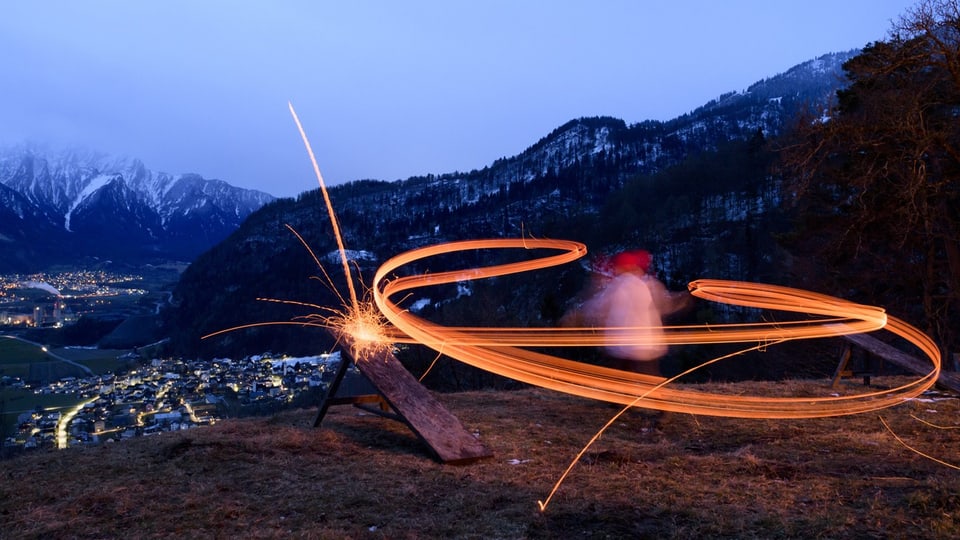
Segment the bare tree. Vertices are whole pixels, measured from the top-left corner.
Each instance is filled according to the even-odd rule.
[[[922,0],[894,24],[887,40],[873,43],[843,66],[850,85],[838,93],[836,103],[825,118],[806,119],[783,150],[786,177],[800,216],[796,246],[817,263],[808,273],[834,292],[882,305],[916,320],[937,339],[945,351],[958,350],[960,318],[960,7],[957,0]]]

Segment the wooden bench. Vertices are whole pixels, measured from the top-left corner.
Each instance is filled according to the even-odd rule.
[[[869,385],[870,376],[877,371],[867,364],[859,373],[850,369],[850,365],[853,355],[853,346],[859,347],[868,353],[878,358],[896,365],[914,374],[923,375],[927,374],[931,371],[932,367],[929,363],[902,351],[867,334],[850,334],[842,336],[847,343],[842,352],[839,364],[833,378],[833,385],[837,386],[842,378],[859,375],[864,376],[864,384]],[[960,374],[941,370],[937,382],[938,386],[960,393]]]

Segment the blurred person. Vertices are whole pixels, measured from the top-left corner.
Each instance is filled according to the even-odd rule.
[[[613,359],[613,367],[650,375],[661,376],[659,360],[668,351],[663,339],[662,317],[676,312],[691,304],[689,293],[672,293],[650,273],[652,255],[646,250],[634,250],[618,253],[609,260],[610,277],[596,279],[594,284],[597,290],[583,305],[580,312],[565,319],[603,328],[606,337],[613,338],[625,334],[635,336],[639,334],[645,337],[644,342],[633,344],[615,344],[612,338],[603,350]]]

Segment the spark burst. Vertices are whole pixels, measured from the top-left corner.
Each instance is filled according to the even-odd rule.
[[[290,325],[309,326],[326,328],[338,338],[338,343],[347,342],[354,359],[361,359],[370,353],[390,348],[395,343],[405,341],[403,337],[391,332],[387,321],[372,301],[368,290],[362,302],[358,296],[338,221],[322,175],[307,136],[292,104],[288,102],[288,107],[304,143],[321,190],[338,247],[338,251],[348,291],[349,302],[340,292],[315,253],[302,236],[291,225],[285,225],[296,237],[307,251],[322,275],[324,283],[339,299],[341,307],[335,308],[299,301],[268,298],[257,298],[261,301],[288,304],[317,309],[317,313],[296,317],[290,321],[274,321],[235,326],[205,335],[202,339],[242,329],[263,326]]]

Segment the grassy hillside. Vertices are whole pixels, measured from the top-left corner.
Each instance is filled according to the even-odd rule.
[[[633,410],[617,421],[583,457],[543,512],[537,508],[583,445],[617,411],[613,406],[535,388],[511,392],[474,392],[439,395],[442,402],[495,453],[495,457],[469,466],[439,465],[404,425],[345,406],[332,407],[321,429],[311,428],[315,410],[302,410],[265,418],[225,421],[215,426],[99,446],[27,455],[0,462],[0,536],[5,538],[206,537],[287,538],[777,538],[960,537],[960,472],[907,449],[880,421],[913,447],[955,465],[960,463],[959,401],[955,395],[914,401],[877,413],[830,419],[800,420],[741,420],[670,414],[656,428],[651,411]],[[741,383],[710,386],[711,390],[742,394],[807,395],[830,384],[826,380],[784,383]],[[860,383],[849,383],[840,392],[861,392]],[[888,386],[898,383],[890,378],[874,378],[874,384]]]
[[[13,339],[0,337],[0,375],[4,375],[26,379],[31,376],[31,365],[53,363],[57,362],[38,346]]]

